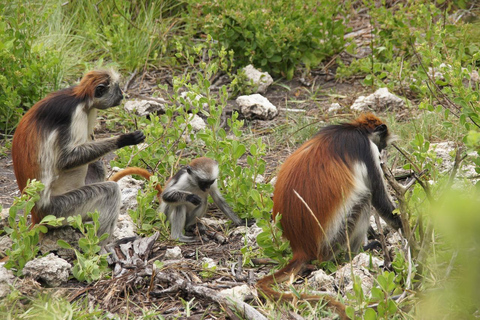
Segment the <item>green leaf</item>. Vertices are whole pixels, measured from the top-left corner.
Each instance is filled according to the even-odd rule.
[[[61,248],[68,249],[72,249],[71,245],[65,241],[60,239],[58,241],[57,239],[57,243]]]
[[[246,151],[246,149],[245,145],[241,144],[239,144],[234,153],[234,157],[235,159],[239,159]]]
[[[365,312],[363,319],[366,320],[376,320],[377,318],[377,313],[371,308],[367,308],[367,310]]]
[[[256,156],[257,154],[257,146],[254,144],[253,143],[250,147],[250,152],[252,156]]]

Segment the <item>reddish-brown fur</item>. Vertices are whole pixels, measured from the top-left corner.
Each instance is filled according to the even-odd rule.
[[[91,71],[85,75],[82,79],[79,85],[73,88],[73,94],[77,97],[83,99],[90,98],[94,98],[95,89],[98,85],[107,81],[109,76],[108,73],[103,72],[99,71]]]
[[[258,281],[257,285],[266,295],[278,299],[293,300],[294,295],[286,293],[279,293],[271,288],[272,284],[286,281],[290,276],[298,274],[310,260],[324,261],[331,258],[332,253],[329,249],[323,232],[318,224],[319,222],[325,232],[327,232],[340,207],[349,196],[354,186],[352,171],[340,158],[335,150],[336,146],[329,135],[320,134],[305,143],[290,156],[281,167],[278,175],[274,193],[273,215],[282,214],[281,223],[285,238],[289,240],[293,253],[293,258],[286,266],[272,275],[267,276]],[[366,114],[351,122],[353,126],[366,129],[370,132],[383,123],[373,114]],[[342,318],[346,319],[344,305],[327,296],[301,295],[302,299],[313,300],[326,299],[329,305],[336,309]],[[295,195],[294,190],[301,196],[313,213],[315,217],[300,199]]]
[[[39,178],[38,150],[40,147],[40,141],[39,132],[36,127],[36,124],[33,119],[33,114],[35,106],[30,110],[33,110],[26,113],[17,127],[13,140],[12,155],[16,179],[20,191],[22,191],[26,186],[28,179],[32,179]],[[18,169],[22,167],[22,171]]]
[[[116,173],[111,177],[110,177],[109,181],[113,181],[117,182],[122,178],[128,175],[139,175],[141,176],[147,180],[149,180],[152,175],[152,174],[145,169],[136,167],[130,167],[122,170]],[[161,201],[161,197],[162,189],[160,185],[161,184],[156,184],[157,196],[158,200]]]

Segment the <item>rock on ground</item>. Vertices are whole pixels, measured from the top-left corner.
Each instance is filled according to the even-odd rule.
[[[356,101],[352,104],[351,109],[357,111],[369,111],[367,110],[375,111],[396,110],[404,108],[405,104],[403,100],[397,96],[389,92],[387,88],[380,88],[372,94],[366,97],[364,96],[359,96]]]
[[[10,292],[15,279],[15,277],[12,271],[11,270],[7,270],[2,264],[0,267],[0,299],[6,297]]]
[[[129,237],[132,237],[136,236],[136,226],[129,214],[121,214],[118,218],[116,226],[116,228],[114,229],[112,241],[115,239],[121,239]]]
[[[327,275],[325,271],[321,269],[318,270],[313,272],[312,273],[310,279],[310,283],[312,287],[316,290],[320,290],[325,291],[332,293],[336,293],[335,286],[335,280],[333,276],[329,275]]]
[[[65,249],[58,246],[57,241],[61,239],[68,243],[73,247],[78,249],[78,240],[84,236],[76,229],[72,227],[68,226],[64,226],[64,227],[52,229],[42,236],[41,240],[39,242],[39,249],[40,253],[45,254],[51,252],[56,252],[57,256],[66,259],[70,259],[75,258],[75,252],[71,249]]]
[[[192,127],[193,131],[197,132],[206,128],[206,124],[204,120],[199,116],[196,114],[192,115],[190,115],[190,119],[189,123]]]
[[[126,102],[124,106],[124,110],[130,113],[134,113],[140,116],[146,116],[153,113],[161,112],[165,112],[165,105],[159,102],[148,100],[131,100]]]
[[[26,264],[23,270],[23,274],[28,277],[45,282],[48,286],[52,287],[56,287],[68,281],[70,273],[72,266],[65,260],[56,256],[56,255],[52,253],[42,258],[37,258],[26,263]]]
[[[349,263],[344,266],[336,272],[335,280],[339,288],[345,292],[349,293],[354,294],[353,285],[354,285],[353,278],[358,277],[363,291],[365,295],[369,295],[374,284],[374,276],[370,272],[368,268],[370,267],[370,261],[372,269],[378,269],[382,264],[383,266],[383,261],[375,257],[370,258],[370,255],[366,253],[360,253]]]
[[[182,257],[182,252],[180,248],[181,247],[175,246],[177,247],[167,249],[164,258],[166,260],[174,260],[181,259]]]
[[[13,242],[10,237],[6,235],[7,236],[4,236],[0,237],[0,257],[2,257],[6,255],[6,251],[11,249],[13,244]]]
[[[243,70],[247,78],[248,79],[252,81],[253,83],[257,88],[256,92],[259,93],[265,93],[267,89],[273,82],[273,78],[266,72],[262,72],[258,70],[252,65],[249,65],[243,68]]]
[[[259,94],[249,95],[240,96],[235,100],[240,108],[241,114],[247,119],[251,120],[255,119],[266,120],[270,120],[277,116],[278,112],[277,108],[266,98]]]
[[[335,114],[341,110],[342,110],[342,106],[338,103],[334,102],[336,103],[332,103],[328,110],[328,114],[329,113]]]
[[[254,295],[252,290],[248,285],[244,284],[242,285],[237,286],[227,289],[221,290],[220,293],[222,295],[226,298],[236,298],[240,300],[240,301],[244,301],[249,297]]]

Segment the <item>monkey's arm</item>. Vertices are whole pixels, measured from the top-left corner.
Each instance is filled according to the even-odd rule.
[[[212,197],[215,203],[223,213],[235,223],[235,225],[239,226],[241,225],[245,225],[245,221],[239,218],[233,211],[227,203],[220,193],[216,184],[213,184],[210,189],[210,194]]]
[[[201,197],[193,193],[188,192],[178,189],[170,187],[165,190],[162,194],[162,200],[167,203],[172,204],[180,205],[185,204],[188,202],[196,206],[201,205],[202,201]]]
[[[127,134],[123,134],[117,137],[89,142],[70,148],[64,148],[61,153],[57,165],[60,170],[66,170],[78,167],[89,163],[96,160],[111,151],[130,145],[135,145],[144,141],[145,137],[143,133],[139,131]]]
[[[380,173],[380,169],[376,170],[371,170],[370,175],[371,182],[372,188],[372,204],[383,219],[393,228],[397,230],[402,228],[402,224],[400,216],[396,214],[392,214],[395,207],[387,191],[383,177]]]

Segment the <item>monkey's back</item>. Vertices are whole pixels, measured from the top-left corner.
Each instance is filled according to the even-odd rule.
[[[355,175],[353,163],[357,159],[351,159],[349,155],[350,143],[355,141],[346,142],[344,146],[338,147],[342,142],[350,140],[364,140],[361,133],[352,128],[345,130],[345,126],[328,126],[313,138],[305,143],[290,156],[286,160],[279,172],[274,193],[274,201],[273,214],[282,213],[281,224],[283,228],[283,234],[290,242],[294,255],[305,256],[309,259],[317,259],[324,246],[325,232],[328,239],[330,230],[334,224],[338,227],[339,219],[338,212],[351,196],[354,189]],[[306,206],[295,193],[294,189],[304,201]],[[322,226],[323,230],[318,226]]]
[[[35,124],[35,110],[31,109],[23,117],[17,127],[12,142],[12,156],[14,171],[19,189],[21,192],[25,188],[27,180],[30,179],[38,178],[39,171],[38,151],[41,140]]]

